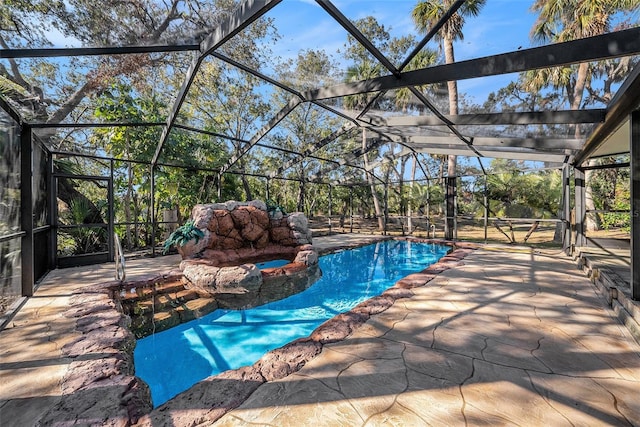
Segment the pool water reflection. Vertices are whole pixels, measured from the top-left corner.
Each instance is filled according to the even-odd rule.
[[[400,279],[414,272],[423,270],[446,254],[451,247],[426,243],[390,240],[322,256],[319,263],[324,275],[305,291],[280,300],[246,310],[217,310],[206,316],[139,340],[134,353],[136,374],[150,385],[154,406],[158,406],[206,377],[231,369],[253,364],[266,353],[296,339],[310,335],[320,324],[340,313],[346,312],[360,303],[383,292]]]

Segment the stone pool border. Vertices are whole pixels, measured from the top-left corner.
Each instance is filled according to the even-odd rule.
[[[411,289],[425,285],[442,272],[463,264],[462,260],[481,245],[463,242],[452,242],[443,240],[395,236],[317,251],[322,255],[386,240],[405,240],[451,246],[451,250],[437,262],[425,269],[402,278],[380,295],[370,298],[350,310],[324,322],[307,337],[301,338],[269,352],[252,365],[229,371],[204,379],[157,408],[152,409],[150,393],[146,383],[135,376],[133,358],[135,339],[128,327],[129,318],[119,311],[110,290],[119,283],[113,281],[89,286],[76,292],[72,300],[72,307],[66,311],[65,317],[76,318],[77,338],[62,348],[63,355],[73,360],[61,386],[63,393],[61,401],[40,419],[40,425],[56,424],[56,420],[68,419],[71,412],[79,424],[114,426],[149,426],[164,425],[170,416],[170,425],[195,425],[213,422],[241,404],[263,383],[280,379],[296,372],[321,352],[324,345],[343,340],[372,316],[388,309],[399,299],[414,296]],[[149,283],[179,274],[176,269],[165,274],[148,279]],[[98,420],[95,413],[103,414]]]

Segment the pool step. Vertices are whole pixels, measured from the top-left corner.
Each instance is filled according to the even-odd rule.
[[[182,282],[172,282],[164,284],[158,284],[153,288],[141,288],[126,292],[120,298],[124,313],[131,317],[131,328],[137,338],[141,338],[160,331],[165,330],[182,323],[204,316],[218,308],[217,302],[208,293],[195,289],[186,289]]]
[[[212,298],[199,298],[187,302],[174,309],[156,313],[153,317],[156,332],[168,329],[179,324],[201,317],[213,311],[218,308],[217,302]]]
[[[148,299],[153,295],[173,293],[179,292],[185,290],[185,284],[181,281],[173,281],[165,283],[159,283],[152,286],[136,287],[126,290],[123,295],[120,296],[121,301],[139,301]]]

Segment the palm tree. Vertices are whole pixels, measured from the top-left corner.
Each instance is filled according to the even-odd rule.
[[[437,61],[437,52],[429,49],[423,49],[414,57],[402,71],[411,71],[425,68],[429,66],[434,65]],[[411,100],[412,95],[411,90],[407,87],[396,90],[394,98],[395,106],[401,109],[403,113],[406,113]],[[416,87],[424,93],[423,87]]]
[[[364,60],[354,65],[348,67],[345,80],[347,82],[355,82],[372,79],[382,75],[383,68],[379,63],[375,63],[368,60]],[[352,95],[344,97],[343,105],[345,108],[355,110],[364,108],[368,103],[377,94],[373,93],[362,93],[364,94]]]
[[[440,41],[444,51],[445,63],[450,64],[455,62],[453,43],[456,40],[463,40],[462,30],[466,16],[477,16],[487,0],[466,0],[444,24],[436,35],[436,39]],[[412,17],[419,31],[426,33],[439,22],[442,17],[446,14],[454,3],[454,0],[429,0],[419,2],[412,11]],[[455,80],[447,81],[450,115],[458,115],[458,95],[457,84]],[[448,155],[447,174],[450,178],[455,176],[457,159],[455,155]],[[445,227],[446,236],[452,236],[455,228],[455,218],[448,218]]]
[[[462,28],[465,22],[465,17],[470,16],[477,16],[487,0],[467,0],[447,21],[436,36],[436,39],[442,43],[445,59],[445,63],[450,64],[455,62],[453,42],[457,40],[463,40]],[[443,16],[450,8],[455,0],[428,0],[419,2],[412,11],[412,17],[417,27],[420,32],[427,33]],[[454,80],[447,83],[449,100],[449,114],[454,115],[458,114],[458,99],[457,82]],[[448,176],[455,176],[456,172],[456,156],[451,154],[448,158]]]
[[[546,43],[551,42],[562,42],[604,34],[611,30],[611,18],[615,13],[623,11],[632,11],[640,8],[640,2],[636,0],[576,0],[572,1],[560,0],[536,0],[530,10],[539,13],[538,17],[531,31],[532,40]],[[567,84],[567,97],[572,110],[579,109],[582,102],[584,89],[591,75],[589,63],[585,62],[579,64],[576,75],[573,69],[569,78],[567,71],[562,69],[550,70],[541,70],[537,73],[533,73],[532,78],[536,78],[544,83],[561,84]],[[576,127],[576,138],[581,131]],[[573,88],[569,85],[573,82]]]
[[[530,9],[539,14],[537,19],[531,31],[531,36],[534,41],[545,42],[561,42],[594,36],[609,32],[612,24],[611,19],[614,14],[618,12],[637,10],[640,6],[640,2],[636,0],[576,0],[572,1],[560,0],[536,0]],[[584,90],[592,74],[592,64],[584,62],[579,64],[577,70],[569,68],[544,69],[529,73],[524,80],[529,84],[529,89],[538,90],[547,85],[551,84],[555,88],[564,87],[566,91],[566,96],[572,110],[578,110],[582,104]],[[585,174],[586,190],[585,204],[587,210],[595,209],[590,183],[591,177],[591,170]],[[585,223],[587,230],[595,230],[599,228],[597,218],[587,217]],[[576,138],[580,136],[580,127],[576,126],[574,132]]]

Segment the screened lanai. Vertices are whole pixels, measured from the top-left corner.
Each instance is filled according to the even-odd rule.
[[[0,10],[0,372],[0,425],[390,425],[640,425],[637,388],[640,383],[640,214],[640,5],[639,1],[387,0],[160,0],[146,1],[36,0],[5,2]],[[189,281],[182,266],[186,258],[172,243],[174,232],[189,224],[197,204],[235,206],[258,200],[275,213],[307,216],[316,260],[343,259],[340,269],[322,266],[322,276],[341,285],[314,304],[301,304],[320,325],[286,340],[236,369],[230,365],[246,352],[226,353],[232,341],[206,335],[206,312],[219,319],[227,336],[248,335],[251,347],[307,322],[286,314],[276,322],[272,312],[252,317],[244,309],[229,309]],[[390,245],[413,247],[406,258],[413,263],[419,245],[439,248],[441,257],[422,270],[399,275],[359,304],[319,320],[328,298],[354,287],[351,272],[367,277],[364,288],[396,272],[395,260],[371,272],[356,261],[355,251],[367,248],[378,261]],[[195,322],[200,350],[192,352],[183,336],[151,350],[160,356],[188,355],[153,367],[162,387],[204,367],[221,366],[158,401],[135,352],[146,338],[160,344],[162,333]],[[273,325],[276,334],[232,332],[237,325],[250,330]],[[142,338],[130,327],[141,319],[151,335]],[[124,312],[125,296],[137,303]]]
[[[607,214],[627,216],[622,239],[630,242],[631,289],[635,300],[640,297],[640,252],[634,248],[638,233],[638,138],[640,32],[637,3],[601,12],[602,24],[599,28],[570,28],[569,12],[554,14],[535,5],[501,2],[448,1],[436,17],[418,17],[414,3],[301,1],[184,2],[178,0],[141,5],[108,3],[98,9],[82,2],[35,10],[17,5],[4,12],[0,56],[0,102],[3,126],[2,262],[3,294],[10,302],[31,295],[39,280],[52,269],[114,260],[114,234],[133,252],[142,249],[157,257],[168,231],[185,221],[194,203],[261,198],[322,218],[329,231],[352,229],[354,216],[380,222],[377,232],[389,233],[395,224],[403,234],[419,229],[449,240],[464,239],[460,223],[466,218],[486,230],[495,229],[508,238],[519,223],[531,235],[541,223],[556,232],[555,242],[568,252],[587,244],[585,236],[588,217]],[[552,207],[541,213],[526,208],[501,213],[487,200],[492,179],[505,172],[494,167],[501,161],[518,174],[554,174],[559,184]],[[612,205],[593,207],[587,177],[601,170],[625,171],[617,179],[628,180],[627,192]],[[446,51],[447,31],[459,24],[461,15],[470,33],[453,40],[455,60]],[[473,200],[477,209],[462,208],[466,199]],[[509,14],[528,16],[525,21],[507,19]]]

